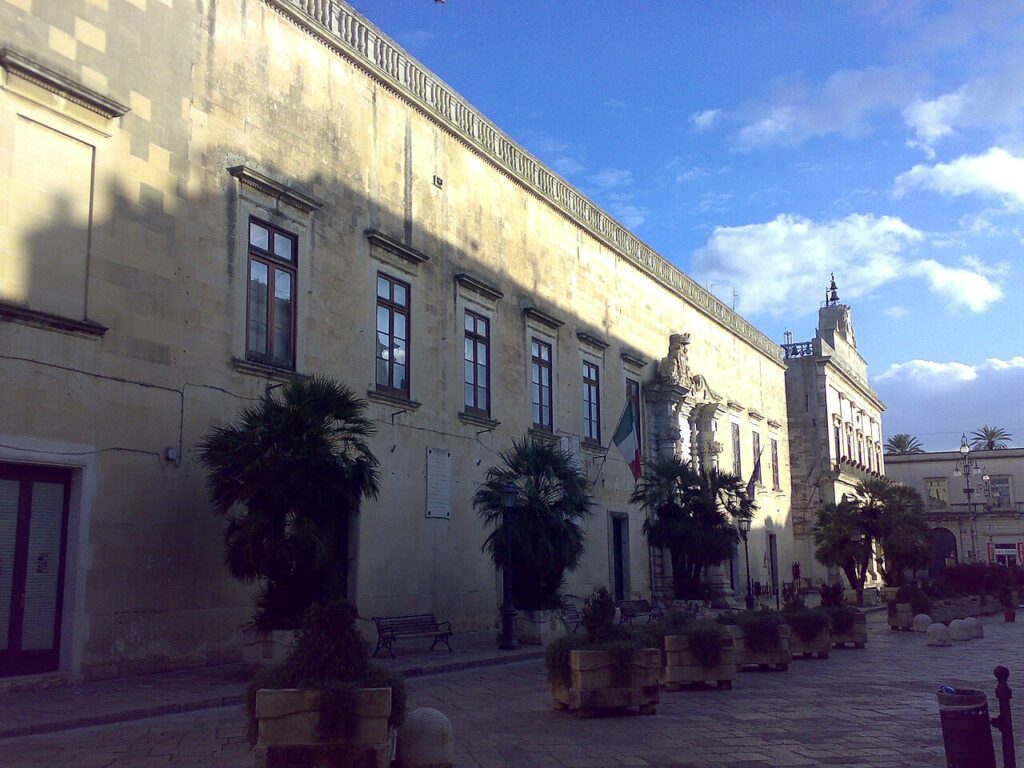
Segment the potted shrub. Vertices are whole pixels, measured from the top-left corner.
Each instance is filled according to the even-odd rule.
[[[891,630],[911,630],[914,616],[921,613],[930,614],[932,607],[931,601],[918,586],[914,584],[900,587],[893,601],[888,604],[888,620]]]
[[[784,612],[785,620],[791,630],[789,641],[790,645],[790,652],[793,657],[828,659],[831,647],[830,618],[824,609],[797,609]]]
[[[405,710],[405,693],[402,678],[369,662],[370,647],[354,625],[355,611],[347,604],[338,602],[310,607],[285,662],[258,672],[247,691],[248,738],[256,749],[256,766],[315,764],[358,766],[388,765],[391,758],[392,731],[401,724]]]
[[[548,678],[556,705],[568,709],[581,717],[590,717],[599,712],[636,707],[640,714],[655,715],[658,699],[658,677],[661,655],[657,648],[646,647],[644,634],[614,625],[615,603],[606,589],[601,588],[588,597],[582,612],[585,633],[566,636],[552,642],[544,652]]]
[[[276,393],[267,392],[256,404],[244,410],[235,422],[213,429],[199,445],[199,459],[208,472],[205,487],[216,512],[227,518],[225,537],[226,562],[233,577],[258,586],[253,619],[245,628],[248,658],[258,663],[278,663],[289,648],[292,636],[310,605],[343,597],[347,592],[349,525],[365,497],[376,497],[379,486],[378,463],[366,442],[374,427],[363,415],[365,404],[346,387],[328,378],[295,377]]]
[[[574,466],[571,457],[557,446],[543,440],[528,437],[513,442],[513,448],[501,454],[502,464],[488,468],[484,481],[474,494],[473,505],[486,524],[495,526],[482,545],[497,569],[504,568],[510,537],[513,603],[517,610],[517,634],[520,642],[545,645],[566,632],[559,612],[562,604],[561,588],[566,574],[576,568],[584,551],[585,535],[584,520],[591,515],[592,500],[587,490],[586,477]],[[507,511],[502,504],[502,490],[510,484],[516,488],[516,504]]]
[[[867,642],[866,621],[865,615],[853,607],[845,606],[833,606],[822,609],[827,613],[831,624],[832,642],[835,647],[843,647],[851,644],[856,648],[864,648]]]
[[[678,691],[684,685],[715,683],[719,689],[731,689],[736,672],[733,638],[723,625],[717,622],[704,620],[695,621],[682,614],[668,614],[663,618],[646,626],[645,632],[661,648],[661,668],[659,679],[661,686],[668,691]]]
[[[735,642],[735,661],[737,668],[753,666],[772,668],[779,671],[786,671],[791,658],[789,643],[791,632],[789,627],[779,613],[763,610],[722,615],[718,620],[727,625]]]
[[[998,598],[1003,610],[1004,620],[1007,622],[1015,622],[1017,602],[1010,588],[1005,586],[1000,589],[998,594]]]

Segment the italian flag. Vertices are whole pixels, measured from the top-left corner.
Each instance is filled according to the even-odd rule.
[[[635,481],[641,476],[641,462],[638,426],[635,419],[633,408],[627,403],[616,429],[612,439],[630,468]]]

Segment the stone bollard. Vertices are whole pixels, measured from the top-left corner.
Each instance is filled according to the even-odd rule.
[[[927,629],[926,638],[927,645],[932,646],[950,646],[951,644],[949,628],[945,625],[940,623],[934,623]]]
[[[984,638],[983,626],[979,619],[975,617],[969,617],[964,620],[970,628],[972,638]]]
[[[930,616],[922,613],[914,616],[912,626],[914,632],[926,632],[928,628],[933,624],[933,622]]]
[[[396,756],[396,765],[400,768],[451,768],[454,761],[454,738],[451,723],[444,714],[434,708],[418,708],[409,712],[398,734]]]
[[[967,641],[973,639],[973,635],[970,627],[964,619],[954,619],[949,626],[949,636],[952,641]]]

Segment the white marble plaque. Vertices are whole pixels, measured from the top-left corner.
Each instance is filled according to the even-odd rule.
[[[449,519],[451,515],[451,451],[441,448],[435,448],[427,447],[427,456],[426,518],[442,518]]]

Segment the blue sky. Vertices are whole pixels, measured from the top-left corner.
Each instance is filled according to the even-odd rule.
[[[887,405],[885,433],[910,432],[931,451],[956,447],[960,435],[986,423],[1004,427],[1024,446],[1024,47],[1024,4],[1013,2],[723,2],[664,2],[457,0],[354,0],[353,5],[517,140],[664,255],[780,343],[787,328],[797,341],[811,338],[828,274],[834,270],[842,300],[852,306],[859,349],[868,362],[871,382]]]

